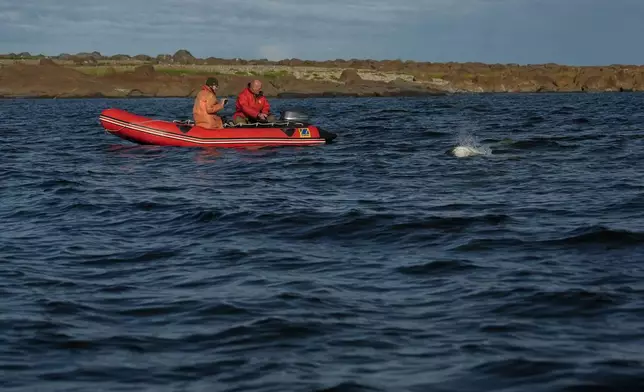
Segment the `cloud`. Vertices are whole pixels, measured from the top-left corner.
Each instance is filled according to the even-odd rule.
[[[318,3],[303,4],[292,0],[264,0],[260,1],[240,0],[221,0],[217,2],[201,0],[184,1],[170,0],[147,1],[141,0],[113,0],[109,2],[88,2],[77,0],[64,0],[48,3],[26,0],[22,2],[0,4],[0,9],[7,23],[6,29],[12,31],[14,49],[31,34],[42,33],[45,40],[56,40],[58,45],[43,45],[35,51],[57,47],[66,52],[97,50],[121,54],[125,48],[134,48],[133,42],[141,42],[139,52],[150,52],[144,48],[152,48],[158,52],[172,52],[180,47],[194,48],[195,55],[233,56],[240,57],[254,56],[258,53],[269,53],[271,57],[286,53],[284,48],[291,46],[297,49],[292,55],[302,55],[302,48],[316,48],[315,43],[321,38],[333,44],[346,39],[347,35],[358,37],[378,36],[392,31],[396,17],[409,10],[409,6],[392,6],[382,0],[376,0],[376,8],[363,1],[343,4],[338,0],[322,5]],[[276,52],[276,42],[280,42],[280,52]],[[381,24],[374,30],[373,23]],[[94,46],[99,42],[100,48]]]
[[[607,3],[603,0],[388,0],[328,0],[324,2],[308,0],[85,0],[0,0],[0,52],[29,52],[51,54],[99,51],[104,54],[148,54],[173,53],[179,49],[187,49],[197,57],[288,58],[293,57],[316,60],[341,58],[410,59],[426,61],[536,62],[585,63],[644,62],[644,55],[634,51],[644,30],[639,20],[644,13],[644,3],[640,0],[617,0]],[[609,29],[597,29],[599,25],[611,26]]]

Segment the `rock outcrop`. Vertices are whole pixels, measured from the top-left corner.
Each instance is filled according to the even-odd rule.
[[[372,96],[434,94],[470,92],[597,92],[644,91],[644,66],[632,65],[616,65],[584,67],[553,64],[522,65],[514,64],[456,63],[426,63],[396,60],[377,61],[352,59],[348,60],[318,61],[287,59],[278,61],[210,58],[204,59],[195,58],[186,48],[171,54],[160,54],[154,57],[142,54],[131,56],[123,54],[105,56],[98,52],[59,55],[50,57],[25,53],[0,55],[0,95],[7,97],[22,96],[60,97],[65,96],[188,96],[194,93],[209,74],[217,74],[221,82],[220,95],[236,95],[249,80],[256,78],[264,81],[264,91],[267,96],[332,96],[339,95]]]
[[[0,96],[7,97],[165,97],[183,97],[194,96],[207,77],[206,75],[195,75],[188,72],[182,75],[159,72],[151,65],[142,65],[129,72],[116,72],[113,67],[109,67],[100,75],[91,75],[80,71],[43,60],[41,65],[14,64],[0,68]],[[238,94],[251,79],[262,79],[264,94],[269,97],[282,96],[380,96],[426,94],[442,94],[442,91],[423,85],[398,85],[382,82],[360,80],[358,84],[353,83],[307,80],[298,79],[290,74],[269,77],[261,76],[232,75],[217,75],[220,82],[219,96],[232,96]]]

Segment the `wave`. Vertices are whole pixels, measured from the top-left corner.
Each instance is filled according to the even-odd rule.
[[[304,240],[313,240],[325,238],[363,239],[382,240],[403,240],[408,236],[414,237],[409,240],[418,240],[420,235],[426,240],[441,237],[448,233],[461,232],[479,226],[497,226],[509,222],[510,217],[505,215],[497,215],[491,214],[479,216],[449,217],[432,216],[420,217],[412,217],[404,215],[390,214],[367,214],[355,212],[351,212],[338,217],[318,217],[317,222],[313,219],[300,217],[296,218],[292,216],[283,218],[282,222],[293,225],[295,220],[305,219],[309,222],[309,228],[299,228],[297,233],[293,233],[296,238]]]
[[[540,376],[546,376],[555,377],[556,374],[560,374],[568,370],[575,368],[575,365],[569,361],[563,360],[544,360],[528,359],[519,357],[517,358],[491,360],[475,366],[471,368],[472,372],[488,375],[492,375],[501,377],[505,379],[517,379],[530,378]]]
[[[415,276],[421,276],[426,275],[435,276],[443,274],[455,274],[468,272],[482,267],[476,264],[466,260],[449,259],[447,260],[437,260],[419,264],[415,264],[398,267],[395,269],[399,272],[406,275]]]
[[[336,143],[318,148],[290,148],[259,151],[210,150],[133,146],[103,133],[92,118],[113,100],[23,100],[0,103],[13,109],[4,114],[5,145],[0,147],[7,169],[0,173],[0,253],[0,344],[0,370],[7,374],[1,383],[5,389],[47,389],[54,382],[70,390],[115,389],[126,384],[142,390],[175,389],[224,389],[232,391],[407,391],[636,390],[644,384],[638,345],[641,340],[644,233],[642,223],[642,175],[640,155],[643,96],[620,94],[467,94],[408,99],[329,99],[305,101],[316,113],[315,123],[342,130]],[[138,113],[190,113],[191,98],[172,100],[117,100]],[[457,146],[476,149],[473,159],[456,159],[442,153]],[[275,99],[276,111],[294,101]],[[60,133],[56,127],[60,125],[74,130]]]
[[[319,389],[314,389],[313,392],[386,392],[384,390],[364,384],[349,381],[345,381],[332,386]]]
[[[521,140],[512,142],[506,146],[511,148],[525,150],[539,150],[544,149],[549,150],[558,149],[573,149],[579,146],[565,144],[560,142],[555,139],[548,137],[541,137],[537,138],[533,138],[526,140]]]
[[[457,244],[453,250],[472,252],[487,250],[512,249],[519,249],[530,250],[551,247],[559,248],[564,247],[575,246],[575,249],[582,249],[582,247],[597,247],[609,249],[627,248],[644,244],[644,233],[625,230],[608,229],[603,226],[591,226],[578,228],[567,232],[562,236],[551,236],[551,238],[537,239],[522,238],[518,236],[511,238],[507,237],[503,238],[476,238],[469,240],[464,244]]]
[[[578,228],[569,232],[562,238],[547,240],[542,242],[543,244],[566,245],[583,245],[606,246],[610,248],[630,247],[631,246],[644,244],[644,233],[625,230],[610,229],[603,226],[596,225],[594,226]]]
[[[603,291],[596,291],[570,288],[572,289],[549,291],[538,291],[531,294],[525,294],[518,296],[508,293],[513,297],[512,301],[496,306],[491,310],[493,314],[508,316],[519,316],[533,318],[557,318],[569,314],[573,314],[577,317],[594,316],[621,305],[627,300],[624,295]]]

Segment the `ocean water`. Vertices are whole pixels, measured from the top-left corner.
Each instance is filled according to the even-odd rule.
[[[274,108],[304,107],[318,124],[339,134],[334,144],[316,147],[261,150],[202,150],[134,145],[103,132],[96,118],[103,108],[116,107],[159,118],[188,118],[192,103],[191,99],[0,100],[0,391],[395,391],[518,391],[644,391],[644,93],[599,94],[496,94],[405,98],[271,99]]]

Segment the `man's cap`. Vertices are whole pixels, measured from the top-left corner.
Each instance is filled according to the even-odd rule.
[[[206,81],[206,85],[211,86],[219,86],[219,82],[218,82],[217,78],[213,77],[209,77]]]

